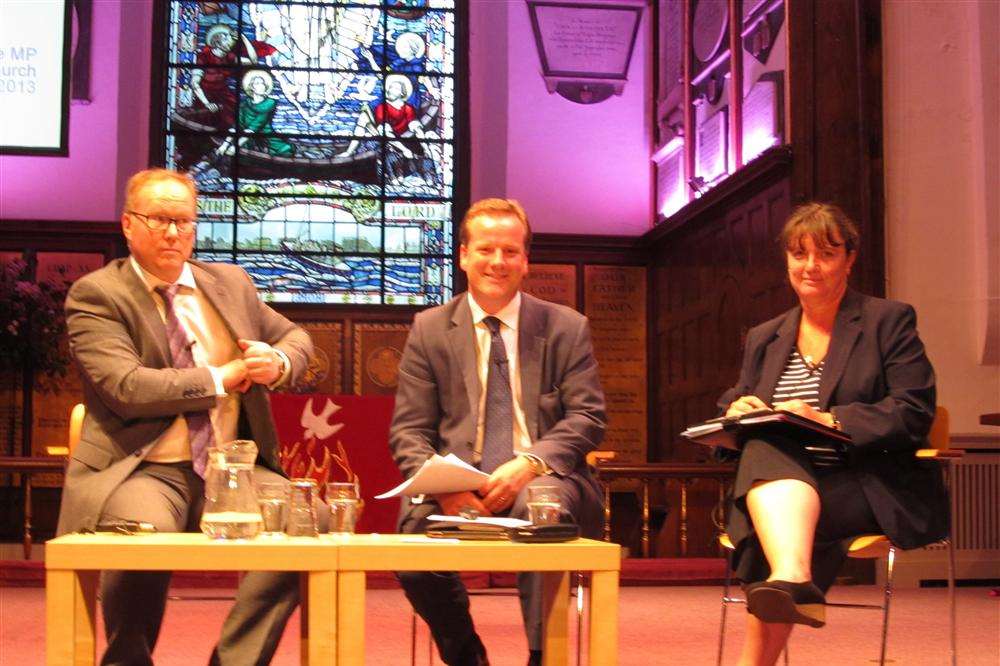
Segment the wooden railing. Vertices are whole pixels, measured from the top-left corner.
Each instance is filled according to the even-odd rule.
[[[712,479],[718,482],[719,505],[724,501],[727,483],[732,480],[735,472],[735,464],[697,463],[652,463],[636,464],[597,460],[595,467],[604,491],[604,541],[611,541],[611,523],[612,519],[611,496],[613,482],[620,480],[638,481],[641,485],[642,499],[642,526],[641,538],[642,556],[648,558],[650,554],[650,482],[662,482],[679,481],[681,496],[679,522],[680,530],[679,539],[681,556],[686,556],[688,548],[688,513],[687,498],[689,486],[697,479]]]
[[[66,461],[65,457],[36,457],[0,456],[0,473],[18,474],[21,479],[23,507],[23,550],[25,559],[30,559],[32,542],[32,510],[31,503],[32,475],[43,473],[60,473],[64,471]]]

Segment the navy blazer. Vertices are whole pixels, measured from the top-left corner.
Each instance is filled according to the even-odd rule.
[[[949,506],[938,463],[915,458],[914,451],[927,445],[926,439],[935,415],[936,396],[934,372],[917,332],[915,310],[907,304],[863,295],[848,289],[837,314],[820,382],[818,410],[833,411],[854,444],[849,464],[857,471],[860,484],[884,533],[899,547],[909,549],[932,543],[947,536],[949,529]],[[797,307],[749,331],[738,384],[723,394],[718,403],[723,410],[740,395],[755,395],[770,405],[779,378],[796,343],[802,307]]]

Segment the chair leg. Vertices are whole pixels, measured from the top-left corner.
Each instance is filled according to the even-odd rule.
[[[731,585],[732,567],[732,552],[726,549],[726,568],[722,601],[721,606],[721,615],[718,646],[717,651],[717,666],[722,666],[723,660],[725,632],[727,615],[727,610]]]
[[[411,666],[416,666],[417,654],[417,616],[415,611],[411,611],[410,646],[411,659],[410,662]]]
[[[954,549],[953,541],[950,537],[947,541],[948,555],[948,589],[950,645],[950,663],[954,666],[957,664],[957,633],[955,574]]]
[[[955,513],[952,509],[955,501],[954,477],[955,473],[954,466],[949,461],[944,467],[948,485],[949,506],[951,521],[951,533],[947,539],[948,559],[948,589],[950,636],[950,662],[953,666],[957,665],[957,628],[955,586],[955,558],[953,537],[954,531],[954,517]]]
[[[880,666],[884,666],[886,659],[887,641],[888,625],[892,592],[893,576],[895,553],[895,547],[890,546],[887,556],[886,571],[886,579],[884,591],[883,610],[883,617],[881,637],[881,644],[879,662]]]

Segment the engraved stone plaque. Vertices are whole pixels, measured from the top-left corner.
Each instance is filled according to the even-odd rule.
[[[721,109],[704,120],[697,130],[697,144],[696,148],[697,172],[706,182],[712,182],[727,171],[726,164],[728,130],[727,115],[727,109]]]
[[[522,284],[522,291],[542,299],[567,306],[576,309],[576,267],[571,264],[529,264],[529,272]]]
[[[602,386],[606,397],[609,424],[601,449],[615,451],[619,462],[646,462],[647,448],[647,367],[646,340],[647,324],[646,301],[646,268],[637,266],[585,266],[585,313],[589,318]]]

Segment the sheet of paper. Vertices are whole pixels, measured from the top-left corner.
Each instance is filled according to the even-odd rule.
[[[396,487],[375,497],[377,499],[384,499],[403,495],[407,496],[477,490],[489,476],[473,467],[452,454],[443,457],[435,454],[424,463],[417,473]]]
[[[444,522],[455,524],[484,525],[490,525],[508,528],[515,527],[522,527],[530,525],[530,521],[520,519],[504,517],[479,517],[475,519],[468,519],[458,516],[434,514],[427,517],[429,521]]]

